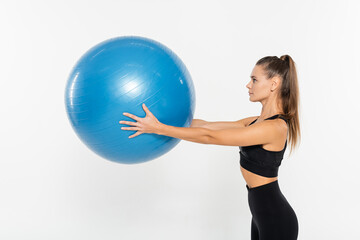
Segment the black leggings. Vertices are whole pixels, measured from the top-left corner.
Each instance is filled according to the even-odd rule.
[[[278,180],[267,184],[252,188],[250,188],[246,185],[248,192],[248,199],[250,210],[252,215],[251,230],[251,240],[296,240],[298,235],[298,222],[296,214],[280,190]]]

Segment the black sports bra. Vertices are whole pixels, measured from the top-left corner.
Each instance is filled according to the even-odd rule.
[[[284,153],[287,145],[287,139],[283,150],[279,151],[272,151],[264,149],[261,145],[256,145],[240,147],[240,165],[247,170],[256,174],[266,177],[277,177],[279,167],[283,158]],[[280,118],[287,122],[287,120],[281,115],[277,114],[264,120],[271,119]],[[249,124],[249,126],[254,123],[257,119]]]

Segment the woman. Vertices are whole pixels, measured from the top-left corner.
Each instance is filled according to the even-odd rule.
[[[285,150],[287,146],[287,138],[291,143],[291,150],[294,148],[300,135],[298,108],[299,100],[299,93],[295,63],[289,55],[284,55],[279,58],[275,56],[268,56],[261,59],[257,62],[252,72],[250,82],[245,86],[249,89],[250,101],[262,103],[262,110],[260,116],[246,118],[232,122],[210,122],[194,119],[190,128],[174,127],[160,123],[143,103],[143,108],[146,113],[146,118],[141,118],[125,112],[124,115],[136,120],[136,122],[120,121],[120,123],[130,125],[134,127],[123,127],[122,130],[138,130],[129,139],[144,133],[154,133],[199,143],[234,146],[240,146],[240,168],[247,185],[249,206],[252,215],[251,230],[251,240],[296,240],[298,235],[298,222],[296,214],[280,190],[278,183],[278,170]]]

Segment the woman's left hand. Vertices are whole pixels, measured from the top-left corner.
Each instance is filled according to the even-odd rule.
[[[144,118],[140,118],[132,114],[128,113],[123,113],[123,116],[124,115],[137,121],[138,122],[124,121],[119,121],[120,124],[124,124],[133,126],[135,127],[121,127],[122,130],[128,130],[137,131],[136,133],[128,137],[131,138],[135,137],[143,133],[157,133],[160,128],[162,124],[158,120],[149,110],[144,103],[142,105],[146,115]]]

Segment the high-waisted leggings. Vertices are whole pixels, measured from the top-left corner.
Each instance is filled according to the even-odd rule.
[[[251,240],[296,240],[298,235],[298,222],[296,214],[280,190],[278,180],[251,189],[247,184],[246,186],[248,193],[248,199],[250,210],[252,215],[251,230]]]

